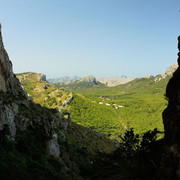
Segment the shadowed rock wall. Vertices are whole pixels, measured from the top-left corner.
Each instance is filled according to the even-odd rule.
[[[163,115],[163,120],[165,131],[165,152],[163,155],[161,165],[161,172],[164,180],[165,179],[180,179],[180,67],[178,66],[177,70],[174,73],[167,86],[166,91],[166,96],[168,99],[168,105],[166,109],[164,110]],[[179,52],[180,50],[180,35],[178,38],[178,46]],[[180,64],[180,52],[178,54],[178,64],[179,66]]]

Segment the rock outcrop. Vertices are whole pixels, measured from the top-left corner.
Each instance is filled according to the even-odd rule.
[[[180,67],[178,66],[177,70],[174,73],[167,86],[166,92],[166,96],[168,99],[168,105],[166,109],[164,110],[163,115],[163,120],[165,131],[165,151],[162,158],[161,167],[161,176],[165,179],[180,179]],[[179,52],[180,50],[180,37],[179,35],[178,42],[178,46]],[[179,66],[180,64],[180,52],[178,54],[178,64]]]
[[[145,76],[141,77],[147,79],[154,78],[154,76],[152,75],[147,75]]]
[[[38,125],[42,126],[46,135],[53,138],[49,143],[49,150],[50,150],[49,154],[57,157],[59,154],[58,150],[59,146],[56,138],[54,138],[53,134],[56,134],[57,127],[61,125],[64,120],[62,120],[59,110],[53,109],[50,110],[40,107],[33,102],[31,97],[30,99],[23,87],[19,81],[13,73],[12,64],[4,47],[2,39],[1,30],[0,33],[0,130],[3,130],[7,125],[9,129],[7,135],[11,140],[16,138],[17,131],[24,131],[30,126],[34,127]],[[41,74],[36,74],[32,73],[31,72],[32,76],[36,76],[40,80],[46,81],[45,75]]]
[[[164,79],[168,76],[172,76],[172,75],[176,70],[178,68],[178,64],[176,63],[172,64],[174,65],[169,66],[163,74],[159,74],[156,76],[154,81],[157,82],[158,82],[163,79]]]
[[[82,83],[91,83],[98,84],[98,82],[94,76],[92,75],[88,76],[87,76],[83,78],[76,80],[73,82]]]
[[[91,75],[80,79],[71,81],[62,82],[55,84],[55,86],[60,88],[63,89],[67,89],[71,91],[83,90],[84,89],[96,87],[105,86],[105,85],[96,80],[96,78],[92,75]]]
[[[81,177],[82,170],[87,168],[94,161],[99,149],[102,149],[102,152],[111,153],[116,147],[116,143],[107,138],[103,135],[99,135],[99,133],[94,132],[89,129],[71,122],[70,114],[67,113],[62,116],[57,108],[53,109],[49,109],[34,103],[31,96],[27,95],[20,82],[13,73],[12,64],[4,48],[0,31],[0,109],[0,179],[85,179]],[[27,83],[32,83],[36,78],[40,81],[41,87],[45,92],[44,85],[48,82],[44,82],[45,78],[44,76],[31,73],[27,77],[24,73],[18,76],[22,76]],[[68,105],[71,101],[73,98],[71,93],[66,103]],[[57,95],[60,91],[56,90],[51,93],[53,98],[55,92]],[[48,84],[48,90],[51,88]]]
[[[29,101],[28,103],[27,95],[21,84],[14,74],[13,75],[12,64],[4,47],[1,31],[1,24],[0,27],[0,130],[2,130],[5,124],[9,126],[10,136],[12,138],[14,138],[16,134],[16,125],[15,121],[18,114],[19,108],[19,104],[24,104],[25,106],[29,106]]]
[[[71,101],[72,103],[73,98],[74,98],[72,93],[70,93],[67,99],[64,101],[63,102],[62,107],[61,105],[59,109],[61,112],[62,108],[64,108],[66,106],[70,105]]]
[[[0,26],[0,90],[3,92],[7,92],[13,95],[18,96],[16,95],[26,96],[26,94],[18,80],[13,73],[12,68],[12,64],[4,47],[3,41],[2,39],[1,28],[1,24]]]
[[[40,81],[43,80],[41,81],[46,81],[46,75],[45,75],[41,73],[38,74],[39,77],[38,77]]]
[[[57,134],[53,134],[53,136],[51,140],[49,141],[48,150],[49,148],[49,153],[50,155],[55,157],[59,157],[60,153],[58,141],[57,142],[58,137]]]
[[[31,81],[29,82],[36,81],[46,81],[46,75],[45,75],[41,73],[29,72],[25,72],[27,73],[16,74],[17,78],[21,81],[19,82],[29,81],[27,82]]]
[[[101,78],[97,78],[97,82],[98,81],[110,87],[117,86],[118,85],[125,84],[135,79],[136,78],[128,78],[125,76],[116,76],[118,77],[113,77]]]

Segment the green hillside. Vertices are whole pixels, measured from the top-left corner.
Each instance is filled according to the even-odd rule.
[[[28,94],[32,96],[35,103],[37,103],[45,107],[50,108],[57,108],[59,109],[63,104],[65,102],[71,97],[71,93],[60,89],[56,87],[44,80],[41,80],[38,73],[33,73],[30,72],[26,73],[16,74],[17,78],[21,81]]]
[[[158,165],[162,149],[158,147],[162,142],[161,140],[155,142],[156,138],[162,138],[164,134],[156,134],[160,131],[164,131],[162,121],[162,111],[165,109],[167,102],[164,95],[165,93],[165,87],[170,77],[169,75],[167,77],[155,83],[155,78],[145,79],[147,78],[136,79],[126,84],[110,88],[104,86],[100,87],[83,88],[78,91],[73,92],[73,100],[66,108],[61,110],[66,114],[66,112],[71,113],[72,121],[71,127],[67,131],[61,130],[58,135],[60,137],[59,142],[61,146],[62,159],[66,164],[75,173],[69,175],[70,179],[83,172],[85,176],[91,177],[93,179],[97,179],[101,177],[111,176],[112,171],[111,167],[116,170],[115,174],[124,177],[142,177],[142,179],[146,179],[148,171],[149,177],[153,177],[154,165]],[[59,101],[63,102],[63,96],[66,102],[72,93],[67,88],[67,91],[53,86],[53,85],[45,81],[31,78],[22,80],[22,82],[28,93],[32,95],[35,102],[39,103],[43,106],[53,108],[59,108],[60,106]],[[26,112],[23,108],[22,113],[31,116],[35,116],[30,111]],[[50,168],[45,159],[39,163],[47,164],[47,168]],[[39,111],[40,106],[36,105],[38,107],[32,109]],[[29,161],[27,161],[25,166],[29,166]],[[158,148],[158,153],[153,151]],[[16,159],[13,159],[18,166]],[[38,112],[39,116],[43,114]],[[22,159],[26,159],[26,157],[21,157]],[[31,147],[33,144],[27,145]],[[64,173],[63,169],[60,173]],[[120,140],[120,143],[115,140]],[[152,160],[154,164],[149,161]],[[136,161],[135,165],[132,163]]]
[[[132,80],[134,81],[128,82],[128,83],[113,87],[108,87],[104,85],[103,85],[100,87],[83,88],[79,88],[79,90],[74,90],[77,91],[77,92],[89,95],[97,95],[101,96],[106,95],[104,96],[110,95],[108,96],[115,95],[116,95],[128,93],[132,93],[139,94],[137,93],[159,94],[165,93],[166,86],[171,76],[167,76],[167,77],[157,82],[155,82],[155,78],[139,78]],[[68,90],[68,87],[65,87],[63,88]],[[57,86],[56,83],[55,86]]]
[[[70,91],[76,91],[80,92],[83,91],[96,90],[104,88],[106,88],[106,85],[103,84],[97,81],[95,77],[91,75],[92,76],[88,76],[77,80],[71,81],[69,81],[57,83],[54,84],[55,86],[60,88],[62,89],[66,89]]]
[[[83,94],[83,96],[78,95],[74,97],[74,99],[71,105],[71,112],[73,120],[85,126],[89,127],[93,126],[95,130],[111,135],[112,138],[117,138],[124,133],[124,130],[127,129],[134,128],[135,133],[141,134],[149,130],[156,128],[161,131],[164,131],[162,120],[162,111],[166,108],[167,102],[165,98],[165,92],[166,86],[171,76],[168,76],[156,82],[155,80],[159,75],[154,78],[142,78],[136,79],[126,84],[121,85],[114,87],[101,87],[95,88],[93,87],[85,89],[86,88],[81,88],[75,93]],[[110,114],[106,113],[109,112]]]
[[[77,123],[81,124],[86,127],[88,127],[95,130],[95,131],[100,132],[105,134],[111,138],[119,139],[119,135],[123,135],[125,131],[128,127],[124,126],[122,120],[117,111],[113,108],[104,104],[99,104],[96,102],[80,94],[75,94],[74,99],[71,104],[71,111],[72,120]]]
[[[80,124],[84,126],[95,130],[95,131],[103,133],[112,138],[119,139],[119,135],[123,135],[126,129],[123,126],[120,120],[118,113],[111,107],[105,105],[101,105],[91,101],[94,101],[80,94],[74,94],[73,99],[70,105],[64,106],[61,110],[61,112],[67,113],[71,112],[72,121]],[[52,84],[38,79],[38,73],[32,75],[31,73],[22,73],[17,76],[23,84],[28,94],[32,96],[34,101],[42,106],[50,108],[56,108],[60,109],[65,102],[72,96],[71,92],[63,90],[53,86]],[[85,83],[90,83],[94,85],[98,85],[91,82],[85,82]],[[84,84],[81,81],[80,84]],[[21,78],[24,77],[26,78]]]
[[[164,94],[165,94],[165,88],[170,77],[170,75],[156,83],[155,78],[142,78],[136,79],[128,83],[114,87],[110,87],[94,82],[94,77],[90,77],[90,80],[86,78],[82,80],[77,80],[72,82],[63,89],[55,86],[45,81],[39,80],[28,76],[24,79],[22,81],[28,94],[32,95],[35,102],[40,104],[45,107],[52,108],[59,108],[72,96],[70,90],[74,89],[73,100],[70,105],[64,107],[61,111],[67,112],[71,112],[72,121],[99,132],[106,134],[108,137],[119,140],[119,137],[124,135],[125,131],[131,128],[134,128],[134,132],[140,134],[144,133],[157,127],[159,131],[164,131],[162,120],[162,112],[165,108],[167,104]]]

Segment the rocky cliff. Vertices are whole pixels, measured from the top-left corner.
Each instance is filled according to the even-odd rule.
[[[166,109],[164,110],[163,115],[163,120],[165,131],[165,147],[164,151],[165,151],[162,158],[161,171],[161,176],[165,179],[179,179],[180,177],[180,66],[179,68],[180,62],[180,52],[178,54],[178,69],[176,64],[173,67],[177,68],[169,82],[166,89],[166,96],[168,99],[168,105]],[[180,35],[178,38],[178,46],[179,52],[180,50]]]
[[[174,63],[173,65],[169,66],[163,74],[159,74],[156,76],[154,81],[157,82],[161,81],[161,80],[166,78],[168,76],[172,76],[172,75],[176,70],[178,67],[178,63]]]
[[[92,164],[95,157],[100,149],[101,153],[106,152],[110,152],[116,147],[116,143],[109,140],[103,135],[93,132],[88,129],[73,123],[72,124],[70,114],[66,114],[66,116],[61,116],[61,115],[57,108],[53,109],[49,109],[36,104],[28,98],[26,92],[19,81],[13,73],[12,64],[4,47],[0,30],[0,179],[4,180],[9,179],[80,179],[82,170]],[[36,76],[40,81],[45,80],[45,76],[41,74],[36,75],[31,72],[32,77]],[[65,103],[70,103],[72,96],[71,98]],[[27,80],[26,77],[22,76]]]
[[[29,104],[26,93],[21,84],[14,74],[13,75],[12,64],[4,47],[2,38],[1,29],[1,24],[0,27],[0,130],[1,128],[1,131],[6,123],[9,127],[10,134],[9,134],[11,138],[14,138],[16,134],[16,129],[18,122],[16,125],[16,116],[18,115],[19,107],[20,104],[24,104],[25,106],[29,106]],[[11,99],[15,99],[12,103]]]
[[[12,64],[4,47],[3,41],[2,39],[1,28],[1,24],[0,26],[0,52],[1,50],[0,57],[0,90],[3,92],[9,93],[13,95],[18,96],[16,95],[26,96],[26,94],[21,86],[21,85],[13,73],[12,68]]]
[[[27,72],[26,73],[16,74],[17,78],[21,81],[20,82],[28,81],[32,82],[37,81],[46,81],[46,75],[45,75],[41,73]]]
[[[96,79],[93,75],[89,75],[91,76],[87,76],[83,78],[73,81],[73,82],[80,83],[91,83],[98,84],[97,80]]]
[[[56,129],[61,126],[65,130],[69,124],[65,122],[66,120],[62,118],[60,112],[56,109],[50,109],[42,108],[32,102],[28,98],[26,93],[21,84],[14,74],[13,75],[12,64],[4,47],[2,39],[1,30],[0,32],[0,50],[1,48],[0,55],[0,88],[1,92],[0,101],[0,130],[2,130],[8,126],[9,130],[6,135],[13,140],[18,136],[19,131],[25,131],[30,127],[41,126],[41,127],[49,138],[48,146],[49,154],[58,158],[60,153],[59,146],[57,140],[57,136]],[[35,74],[39,80],[46,80],[44,75],[40,74]],[[35,73],[31,73],[32,77]]]

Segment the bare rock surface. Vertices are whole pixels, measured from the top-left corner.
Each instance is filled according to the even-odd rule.
[[[16,138],[17,131],[23,131],[27,130],[27,127],[30,126],[37,127],[35,126],[40,125],[44,130],[47,136],[53,137],[49,143],[49,154],[53,156],[58,157],[60,153],[59,147],[56,136],[56,130],[59,125],[64,123],[60,113],[57,109],[51,110],[46,109],[34,104],[32,97],[28,96],[22,85],[13,73],[12,64],[4,47],[1,32],[1,25],[0,28],[0,131],[7,125],[9,128],[9,132],[8,136],[12,139]],[[43,74],[31,73],[31,77],[39,80],[46,81],[46,76]],[[27,78],[26,77],[27,72],[23,78]],[[67,125],[65,127],[67,130]],[[45,115],[42,114],[45,113]]]
[[[53,138],[49,141],[49,146],[48,147],[49,151],[49,155],[56,157],[59,157],[60,153],[59,145],[57,141],[58,137],[57,134],[53,134]]]
[[[172,74],[176,71],[178,67],[178,63],[174,63],[173,65],[169,66],[163,74],[160,74],[156,76],[154,81],[157,82],[158,82],[163,79],[167,77],[168,76],[172,76]]]
[[[6,51],[4,47],[3,41],[2,38],[1,29],[1,25],[0,27],[0,90],[4,92],[8,92],[12,94],[13,95],[20,95],[25,96],[26,94],[22,87],[20,83],[13,73],[12,66],[12,64]]]

